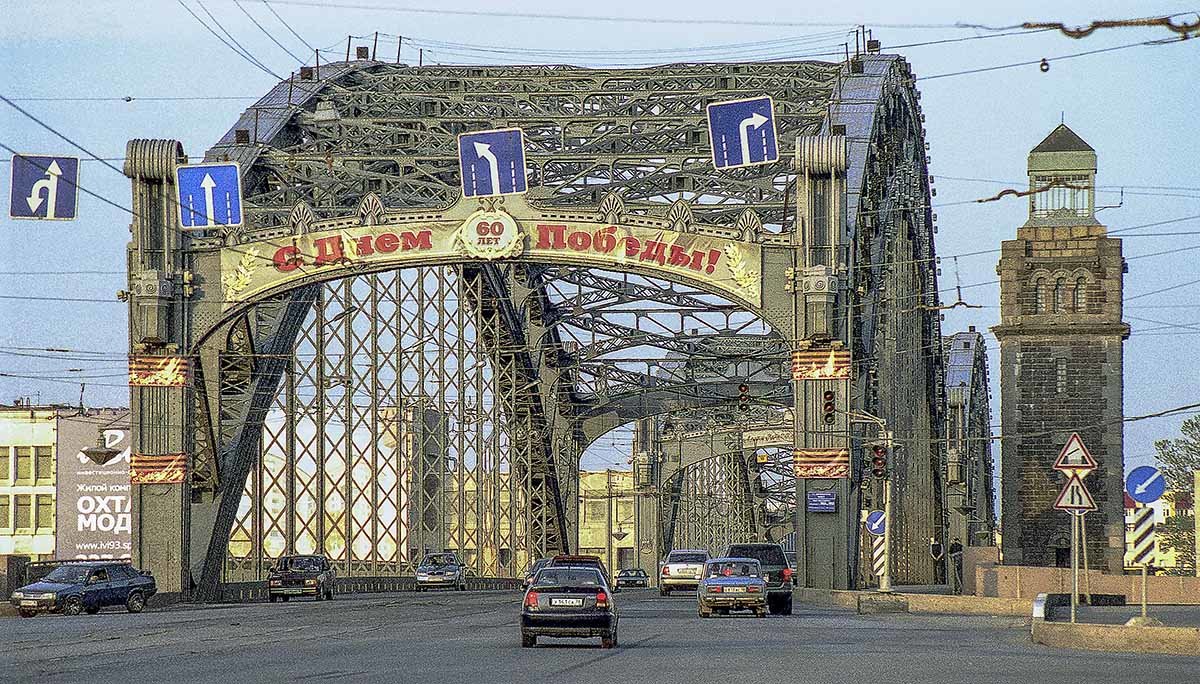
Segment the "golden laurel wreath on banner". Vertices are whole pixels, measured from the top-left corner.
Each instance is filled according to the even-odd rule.
[[[729,263],[729,267],[733,280],[738,287],[744,290],[753,291],[759,280],[759,273],[749,268],[742,250],[733,244],[729,244],[725,247],[724,251]]]
[[[455,236],[458,250],[472,257],[482,259],[496,259],[517,256],[524,248],[524,237],[515,219],[504,211],[481,211],[474,212],[462,225]]]
[[[231,299],[244,290],[250,285],[254,272],[259,266],[259,257],[256,249],[250,249],[244,253],[233,273],[222,274],[221,281],[225,291],[225,299]]]

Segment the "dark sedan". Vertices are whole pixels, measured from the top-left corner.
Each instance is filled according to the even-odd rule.
[[[649,577],[645,570],[638,568],[626,568],[619,571],[616,578],[616,583],[617,587],[649,587]]]
[[[333,600],[335,593],[336,570],[323,555],[297,555],[281,557],[268,574],[268,596],[270,602],[287,601],[293,596],[311,596],[318,600]]]
[[[154,578],[138,571],[127,562],[117,561],[67,562],[53,569],[39,581],[23,586],[13,593],[10,600],[22,617],[32,617],[40,612],[60,612],[66,615],[77,615],[82,612],[96,615],[103,607],[124,606],[130,613],[139,613],[144,609],[147,600],[157,592]]]
[[[618,615],[608,582],[598,569],[588,567],[549,567],[540,571],[524,597],[521,624],[522,647],[534,647],[539,637],[600,637],[602,648],[614,648],[618,642]]]
[[[527,590],[533,582],[534,578],[541,569],[548,566],[551,562],[551,558],[543,558],[535,561],[525,573],[523,577],[523,583],[522,590]]]

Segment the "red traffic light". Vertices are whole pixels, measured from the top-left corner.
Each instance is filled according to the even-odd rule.
[[[886,446],[882,444],[877,444],[872,447],[872,456],[871,463],[873,476],[881,479],[887,477],[887,463],[888,451]]]
[[[834,391],[830,390],[823,391],[823,422],[828,425],[832,425],[836,422],[836,418],[835,414],[836,410],[836,395]]]

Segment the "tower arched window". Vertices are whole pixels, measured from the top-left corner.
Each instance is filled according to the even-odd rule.
[[[1060,277],[1055,280],[1053,295],[1053,308],[1054,312],[1061,312],[1065,310],[1066,302],[1066,281],[1064,277]]]
[[[1086,312],[1086,280],[1084,276],[1076,277],[1072,293],[1072,309],[1076,312]]]
[[[1033,282],[1034,298],[1034,313],[1044,313],[1046,309],[1045,294],[1046,286],[1046,282],[1044,278],[1038,278]]]

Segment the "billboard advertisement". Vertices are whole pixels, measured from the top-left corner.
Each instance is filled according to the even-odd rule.
[[[58,423],[56,517],[56,557],[60,559],[126,559],[131,557],[130,435],[127,409],[61,417]],[[105,449],[96,451],[101,435]]]

